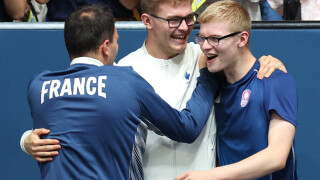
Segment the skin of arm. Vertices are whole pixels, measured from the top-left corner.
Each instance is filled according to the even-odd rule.
[[[271,119],[269,127],[268,142],[268,147],[245,159],[236,163],[232,164],[211,169],[207,171],[194,171],[188,172],[182,175],[175,178],[175,180],[189,179],[190,180],[225,180],[230,179],[234,180],[241,179],[254,179],[271,173],[282,169],[285,167],[288,155],[290,151],[293,141],[295,133],[295,126],[289,122],[281,118],[276,112],[271,112]]]
[[[27,5],[27,0],[4,0],[4,4],[7,12],[8,14],[13,20],[22,21],[27,13],[29,12],[30,8],[28,4]]]
[[[40,162],[43,162],[52,161],[52,158],[49,156],[53,156],[58,155],[58,151],[61,147],[58,140],[52,139],[46,139],[51,141],[47,141],[44,139],[40,139],[40,135],[49,133],[49,129],[42,129],[41,131],[37,131],[40,129],[35,129],[32,133],[23,140],[23,139],[20,140],[24,142],[24,146],[27,152],[35,159]],[[269,77],[272,73],[274,70],[279,69],[286,73],[287,71],[285,67],[281,61],[269,55],[270,56],[262,56],[259,60],[260,64],[260,68],[258,72],[258,77],[259,79],[263,79],[265,77]],[[199,65],[200,69],[204,67],[206,67],[206,58],[203,52],[200,56]],[[259,73],[260,75],[262,77],[259,77]]]
[[[49,2],[51,0],[34,0],[38,3],[41,4],[45,4]]]
[[[126,8],[130,10],[132,10],[137,7],[140,1],[141,0],[119,0],[122,5]]]

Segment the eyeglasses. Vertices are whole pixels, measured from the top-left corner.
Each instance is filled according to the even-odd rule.
[[[213,46],[217,46],[219,45],[219,41],[226,38],[234,36],[242,32],[234,32],[236,33],[232,33],[225,36],[219,37],[213,37],[215,36],[207,37],[203,37],[198,34],[197,33],[194,37],[194,41],[195,40],[197,44],[202,45],[206,39],[209,44],[209,45]]]
[[[191,14],[187,16],[183,17],[179,17],[169,18],[168,19],[154,15],[155,14],[150,14],[150,16],[163,20],[168,22],[168,26],[171,28],[178,28],[181,24],[184,19],[188,27],[189,26],[194,25],[198,15],[196,14]]]

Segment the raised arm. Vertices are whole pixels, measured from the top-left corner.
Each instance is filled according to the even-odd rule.
[[[140,100],[142,112],[141,115],[162,132],[163,134],[176,141],[190,143],[194,141],[199,135],[207,120],[212,109],[215,91],[216,91],[218,87],[218,83],[209,71],[205,68],[200,71],[201,75],[198,79],[198,83],[196,89],[195,89],[191,98],[188,102],[186,108],[180,112],[173,108],[158,96],[150,86],[144,82],[144,85],[140,84],[135,85],[142,88],[137,89],[137,96]]]

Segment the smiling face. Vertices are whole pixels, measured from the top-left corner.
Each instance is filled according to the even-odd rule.
[[[231,70],[236,65],[237,61],[238,53],[239,34],[229,37],[223,39],[219,41],[219,45],[215,46],[210,45],[206,39],[200,46],[207,58],[206,59],[209,71],[212,72],[218,72],[223,70],[226,71]],[[226,22],[215,23],[211,22],[212,23],[205,23],[200,25],[199,35],[203,37],[221,37],[233,33]]]
[[[168,21],[163,20],[155,17],[149,16],[150,22],[150,29],[148,29],[147,49],[150,54],[156,57],[166,59],[171,58],[181,53],[183,53],[186,48],[189,37],[193,28],[193,25],[188,26],[184,19],[178,28],[170,28],[168,25]],[[164,3],[160,4],[156,11],[151,14],[167,19],[178,17],[185,17],[189,15],[193,14],[191,7],[190,1],[183,1],[185,2],[180,2],[173,5],[172,3]]]
[[[247,59],[245,55],[249,54],[249,38],[251,30],[251,21],[250,16],[246,9],[236,2],[232,1],[220,1],[213,3],[204,10],[198,19],[200,26],[199,36],[204,37],[213,37],[220,38],[226,36],[227,37],[219,41],[219,45],[213,46],[209,44],[207,40],[206,40],[201,44],[201,48],[207,57],[207,62],[209,70],[212,72],[224,71],[226,73],[231,72],[236,69],[241,69],[240,63],[243,59]]]

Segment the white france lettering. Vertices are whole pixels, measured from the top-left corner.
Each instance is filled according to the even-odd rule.
[[[42,86],[41,95],[41,105],[44,101],[44,96],[47,92],[48,94],[48,89],[46,89],[46,85],[50,84],[51,81],[45,81]]]
[[[107,76],[99,76],[98,81],[98,96],[100,96],[106,98],[106,93],[105,93],[101,90],[106,87],[105,83],[102,82],[102,81],[107,79]]]
[[[62,83],[58,80],[52,80],[50,87],[49,99],[53,98],[53,92],[55,96],[55,97],[59,97],[59,95],[58,90],[61,84]]]
[[[78,90],[80,94],[80,95],[84,95],[85,90],[84,85],[85,87],[85,77],[82,77],[81,80],[81,82],[79,78],[75,78],[74,80],[74,84],[73,95],[77,95]]]
[[[71,83],[70,78],[66,78],[63,84],[61,89],[60,96],[63,96],[66,92],[68,95],[72,95]]]
[[[87,81],[86,88],[86,90],[89,95],[94,95],[96,92],[96,88],[94,87],[93,86],[91,90],[90,88],[91,84],[90,81],[92,81],[94,83],[98,82],[97,81],[95,77],[89,77]]]
[[[103,91],[106,87],[105,81],[107,80],[107,76],[98,76],[98,81],[96,77],[89,77],[87,80],[85,77],[79,78],[74,78],[74,80],[72,84],[72,79],[68,78],[64,79],[63,84],[62,84],[60,80],[58,80],[44,81],[42,86],[41,93],[41,104],[43,104],[45,100],[45,95],[48,94],[50,100],[51,99],[56,97],[65,96],[78,95],[78,91],[80,95],[84,95],[86,91],[87,95],[94,95],[96,94],[101,97],[105,98],[107,97],[106,92]]]

